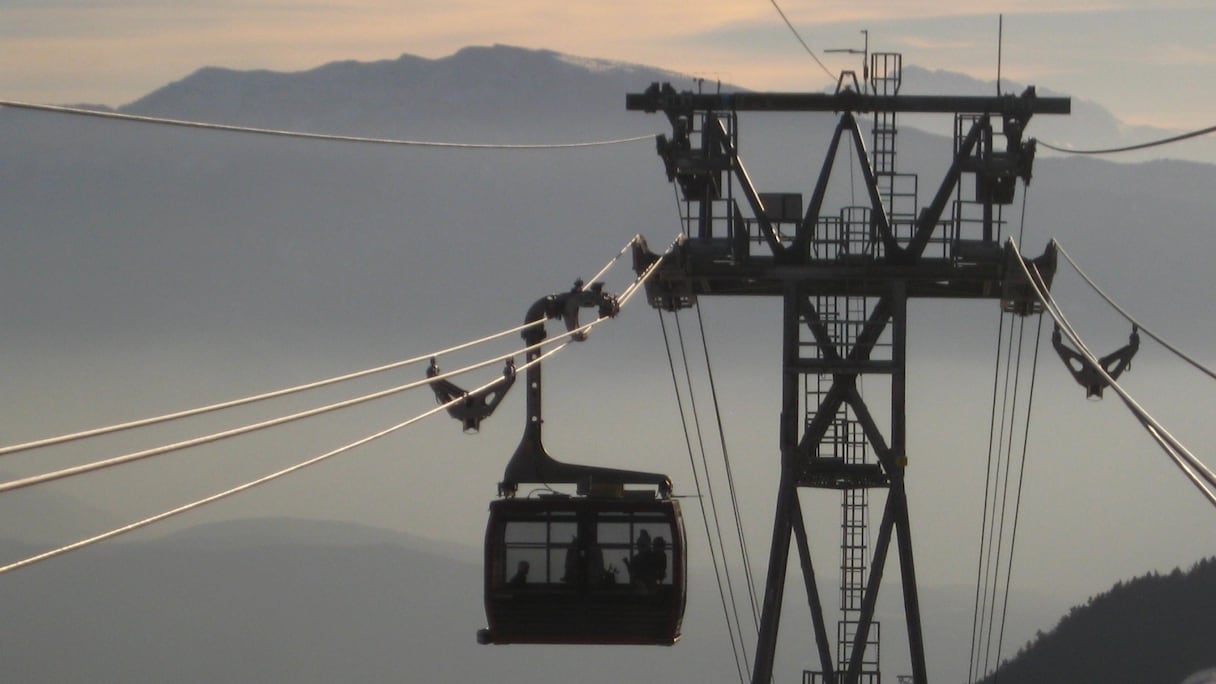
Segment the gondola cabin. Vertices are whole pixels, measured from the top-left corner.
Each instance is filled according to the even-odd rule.
[[[648,497],[601,498],[582,496],[550,495],[534,498],[508,498],[492,501],[486,536],[485,581],[485,604],[489,627],[478,635],[482,643],[591,644],[627,644],[670,645],[678,641],[685,604],[686,553],[680,509],[676,500]]]
[[[486,535],[484,590],[488,627],[477,632],[481,644],[602,644],[671,645],[679,639],[686,594],[686,549],[680,507],[670,496],[673,487],[667,475],[559,462],[547,454],[542,438],[541,344],[546,337],[543,321],[561,317],[576,342],[587,338],[576,319],[580,308],[597,308],[600,318],[616,315],[620,305],[598,282],[586,288],[580,280],[571,291],[541,298],[529,308],[522,336],[528,346],[525,356],[527,396],[524,434],[498,486],[500,498],[491,503]],[[515,367],[510,361],[501,380],[469,394],[443,378],[434,359],[428,373],[437,400],[471,430],[493,411],[514,380]],[[521,484],[534,485],[547,493],[534,497],[516,498]],[[549,488],[553,485],[573,485],[578,495],[562,494]]]

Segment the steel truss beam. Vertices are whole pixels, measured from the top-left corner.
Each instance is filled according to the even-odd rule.
[[[871,95],[848,90],[833,94],[821,93],[758,92],[700,93],[677,92],[669,85],[655,83],[644,92],[627,95],[626,110],[651,112],[681,110],[704,111],[833,112],[959,113],[1028,116],[1032,114],[1070,114],[1070,99],[1062,97],[1036,97],[1033,86],[1020,96],[1004,95],[995,97],[973,96],[945,96]]]

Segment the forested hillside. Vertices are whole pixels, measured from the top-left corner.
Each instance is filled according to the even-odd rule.
[[[1041,633],[985,682],[1007,684],[1065,682],[1139,683],[1179,683],[1197,671],[1216,667],[1216,558],[1208,558],[1194,565],[1187,573],[1179,569],[1167,575],[1154,573],[1116,584],[1110,591],[1092,598],[1084,605],[1075,607],[1047,634]]]

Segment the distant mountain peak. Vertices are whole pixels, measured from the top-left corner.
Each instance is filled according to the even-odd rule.
[[[204,67],[125,106],[119,111],[142,115],[174,117],[223,123],[349,134],[415,137],[443,133],[457,125],[517,129],[517,135],[560,129],[562,122],[581,121],[606,112],[624,114],[623,97],[627,91],[641,89],[655,81],[674,81],[682,87],[692,79],[666,70],[598,58],[566,55],[551,50],[498,45],[470,46],[438,59],[404,54],[395,59],[366,62],[343,60],[296,72]],[[537,110],[552,112],[551,116],[537,117]]]

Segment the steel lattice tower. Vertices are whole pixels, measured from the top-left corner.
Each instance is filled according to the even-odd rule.
[[[779,436],[781,464],[753,684],[770,683],[792,543],[796,548],[809,603],[819,669],[804,678],[817,682],[879,682],[877,626],[873,616],[879,587],[894,543],[900,575],[914,683],[927,682],[906,484],[906,339],[908,298],[999,298],[1006,310],[1027,314],[1036,311],[1016,258],[1001,242],[1000,207],[1013,201],[1017,179],[1030,180],[1035,145],[1022,134],[1033,114],[1068,114],[1068,98],[1038,98],[1032,88],[1017,97],[900,96],[900,56],[872,53],[866,89],[840,87],[835,94],[678,92],[664,83],[627,97],[627,109],[666,114],[673,133],[657,137],[659,153],[680,194],[686,234],[646,286],[652,306],[669,310],[693,305],[700,296],[779,296],[783,301],[781,410]],[[739,112],[838,112],[839,116],[821,173],[804,208],[801,193],[760,193],[748,175],[738,148]],[[956,120],[953,161],[930,201],[918,208],[917,176],[896,172],[896,114],[903,112],[954,114]],[[841,492],[841,615],[833,654],[799,494],[801,490]],[[842,143],[854,146],[866,193],[864,203],[829,212],[824,207],[830,176]],[[871,493],[885,495],[873,545],[869,544]],[[659,258],[640,244],[633,255],[639,274]],[[867,149],[857,116],[873,115],[872,148]],[[1036,259],[1047,285],[1054,270],[1054,253]],[[863,389],[887,396],[879,403],[868,401]]]

